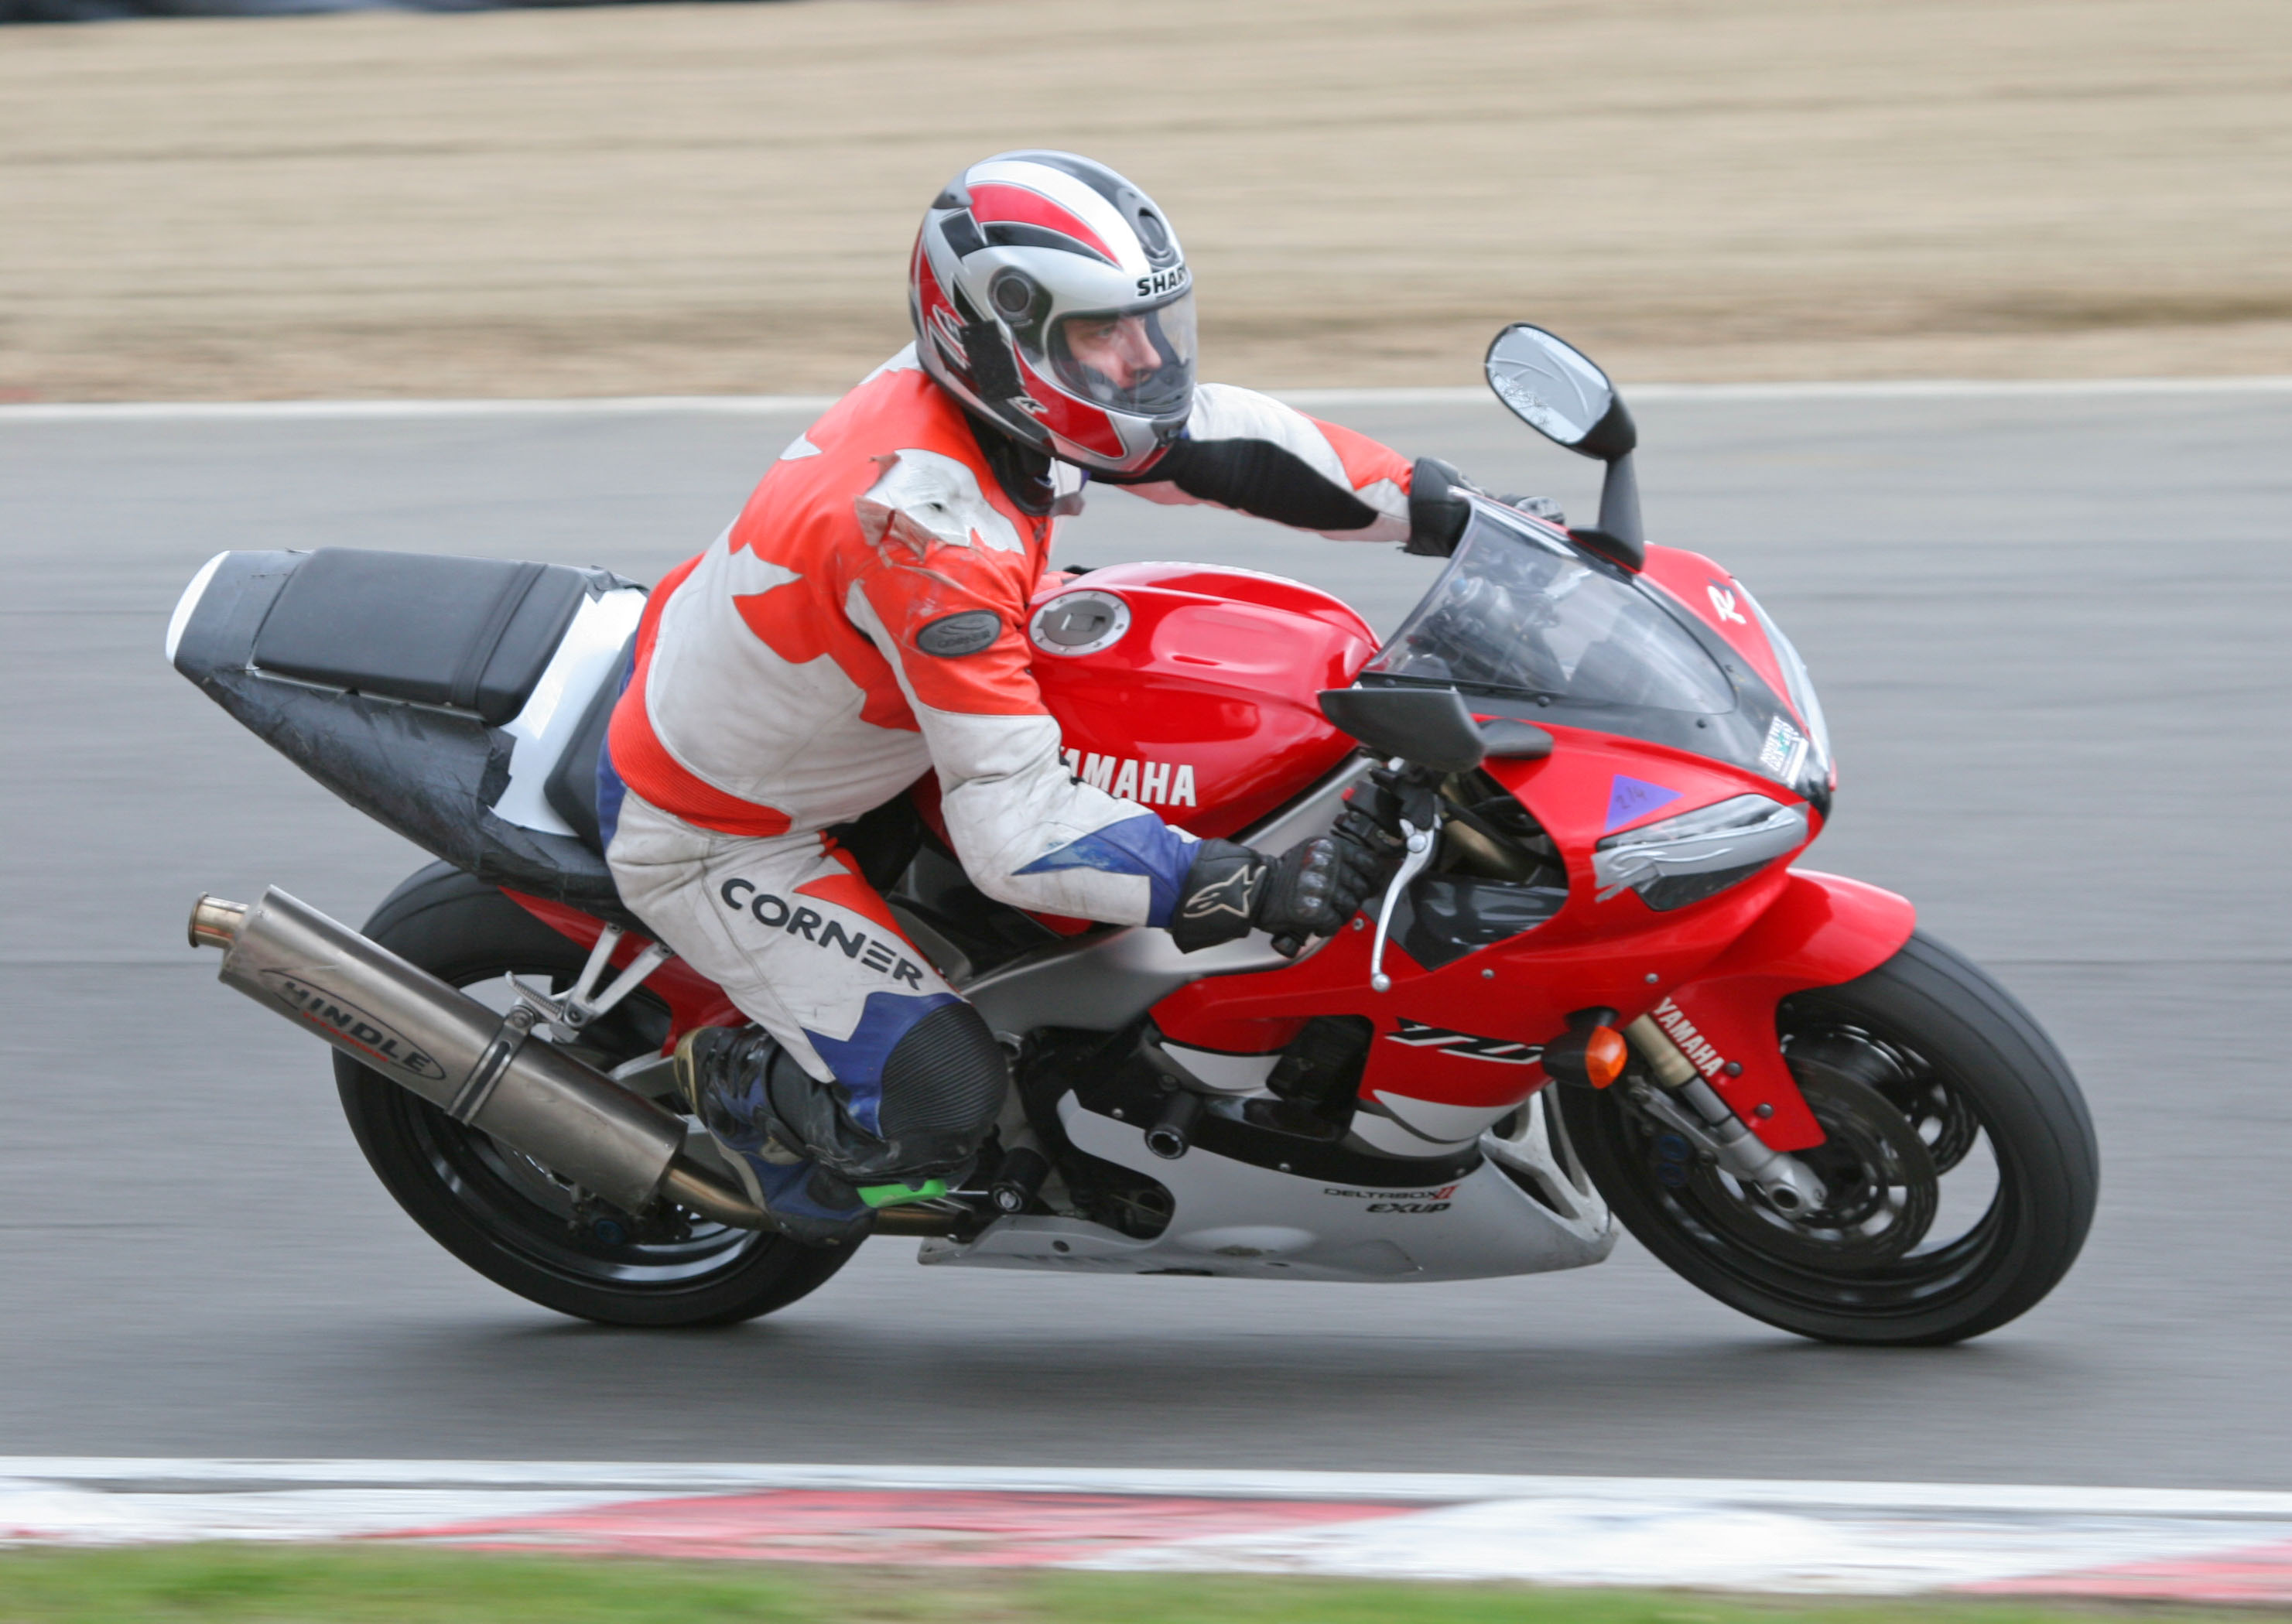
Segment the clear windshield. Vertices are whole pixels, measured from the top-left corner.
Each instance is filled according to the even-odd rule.
[[[1445,571],[1361,674],[1362,682],[1452,686],[1475,697],[1474,710],[1548,720],[1670,745],[1757,772],[1828,804],[1828,754],[1805,735],[1788,705],[1721,640],[1672,608],[1660,592],[1537,522],[1491,504],[1475,502],[1473,518]]]
[[[1450,566],[1367,669],[1374,673],[1465,684],[1490,691],[1712,715],[1735,708],[1734,687],[1717,662],[1673,616],[1633,585],[1586,560],[1575,547],[1531,524],[1509,522],[1492,510],[1481,508],[1454,553]]]

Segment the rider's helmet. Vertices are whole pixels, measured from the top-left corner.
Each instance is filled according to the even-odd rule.
[[[1013,438],[1060,459],[1110,473],[1133,473],[1150,465],[1179,433],[1191,408],[1196,330],[1190,275],[1176,238],[1153,202],[1114,171],[1088,159],[1054,150],[1024,150],[1000,155],[966,168],[936,198],[924,216],[910,265],[910,303],[921,364],[972,411]]]

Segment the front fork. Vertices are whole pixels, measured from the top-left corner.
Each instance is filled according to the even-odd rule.
[[[1758,1189],[1775,1209],[1788,1217],[1799,1217],[1825,1205],[1828,1193],[1821,1180],[1796,1156],[1768,1148],[1704,1079],[1692,1062],[1653,1018],[1643,1014],[1623,1028],[1625,1037],[1653,1078],[1653,1085],[1630,1079],[1620,1083],[1634,1103],[1678,1133],[1725,1173]]]

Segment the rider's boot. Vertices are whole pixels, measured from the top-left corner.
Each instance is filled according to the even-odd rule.
[[[869,1231],[875,1212],[888,1206],[942,1196],[948,1186],[938,1179],[861,1184],[822,1165],[806,1143],[805,1121],[834,1111],[831,1090],[811,1078],[763,1030],[705,1027],[686,1034],[675,1049],[674,1070],[681,1092],[703,1126],[745,1164],[762,1203],[785,1233],[811,1246],[854,1244]]]

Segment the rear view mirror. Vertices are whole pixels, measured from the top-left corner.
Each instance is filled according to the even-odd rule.
[[[1557,444],[1606,463],[1630,454],[1636,445],[1636,428],[1607,376],[1589,359],[1552,334],[1526,324],[1513,324],[1498,332],[1486,355],[1484,368],[1489,385],[1507,408]]]
[[[1597,527],[1572,529],[1578,540],[1636,571],[1645,564],[1645,541],[1632,456],[1636,445],[1636,428],[1631,416],[1603,371],[1579,351],[1546,331],[1525,323],[1502,328],[1491,343],[1483,362],[1489,385],[1507,408],[1557,444],[1606,464]]]
[[[1456,690],[1394,687],[1321,691],[1319,705],[1332,723],[1380,757],[1397,757],[1442,772],[1464,772],[1479,765],[1486,753],[1482,732]]]

